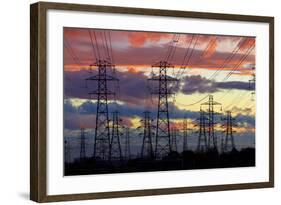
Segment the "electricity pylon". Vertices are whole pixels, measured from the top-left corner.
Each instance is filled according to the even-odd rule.
[[[188,148],[187,140],[188,134],[187,120],[186,117],[183,119],[183,123],[182,126],[183,124],[182,130],[183,128],[183,151],[186,151]]]
[[[107,74],[107,70],[113,66],[111,63],[105,60],[99,60],[92,66],[96,66],[98,70],[98,74],[90,77],[86,78],[86,82],[89,81],[97,81],[97,89],[89,93],[89,96],[96,95],[97,103],[96,115],[94,141],[94,146],[93,157],[96,159],[109,160],[110,154],[110,132],[109,127],[108,104],[108,95],[114,95],[114,93],[108,89],[108,81],[119,81],[115,78]]]
[[[252,100],[254,100],[255,92],[255,86],[256,78],[255,71],[255,67],[252,67],[252,75],[251,73],[252,77],[249,81],[249,88],[252,89],[254,90],[251,92],[252,98]]]
[[[69,163],[71,160],[70,146],[68,141],[66,140],[64,140],[64,161],[65,163]]]
[[[81,128],[80,131],[81,132],[80,135],[80,160],[82,160],[86,158],[85,142],[85,128]]]
[[[214,111],[215,107],[216,106],[220,106],[221,108],[221,104],[213,100],[213,96],[211,95],[209,95],[209,100],[206,102],[201,104],[201,108],[202,107],[206,106],[207,107],[207,111],[208,115],[207,114],[208,128],[208,136],[207,140],[208,150],[217,150],[217,138],[215,134],[215,131],[214,126],[216,123],[214,118],[218,113]]]
[[[155,156],[156,159],[161,159],[166,156],[171,152],[170,133],[170,121],[168,101],[168,97],[173,94],[175,93],[171,91],[170,87],[170,83],[174,83],[174,82],[178,81],[178,79],[171,77],[167,75],[167,68],[173,68],[173,66],[166,61],[161,61],[151,66],[154,67],[158,67],[159,69],[159,75],[157,76],[153,76],[147,80],[150,80],[158,82],[158,87],[156,92],[152,92],[152,94],[157,95],[158,95],[158,107],[157,118],[156,133]]]
[[[130,148],[130,129],[127,127],[125,130],[125,144],[124,153],[124,157],[127,159],[125,160],[130,160],[131,155]]]
[[[122,154],[120,140],[120,128],[121,128],[120,124],[119,113],[118,111],[114,111],[113,113],[112,111],[112,132],[110,146],[110,160],[113,161],[121,161],[122,159]]]
[[[144,114],[144,118],[141,120],[143,128],[143,139],[141,153],[141,158],[145,158],[150,159],[154,158],[154,156],[152,144],[152,121],[150,115],[151,114],[149,111],[145,111]]]
[[[177,129],[176,128],[172,128],[171,133],[171,150],[177,152]]]
[[[233,131],[234,122],[235,120],[232,116],[231,110],[226,112],[226,116],[223,120],[225,121],[224,129],[225,127],[225,137],[226,138],[222,139],[222,152],[229,152],[236,149],[235,146],[234,138],[233,137],[233,133],[236,131]]]
[[[200,113],[200,118],[198,120],[199,128],[197,150],[197,152],[206,152],[208,149],[208,145],[206,131],[206,120],[207,118],[205,117],[205,113],[201,108]]]

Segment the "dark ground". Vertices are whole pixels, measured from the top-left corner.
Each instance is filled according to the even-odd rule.
[[[198,153],[191,151],[185,151],[181,153],[176,152],[172,152],[166,157],[161,160],[147,159],[136,158],[136,159],[117,161],[111,161],[111,162],[99,160],[91,158],[87,158],[82,160],[76,160],[71,163],[65,163],[65,176],[76,175],[102,174],[115,173],[143,172],[152,171],[184,170],[199,169],[219,168],[240,167],[246,167],[255,166],[255,148],[246,148],[239,151],[233,149],[231,152],[227,153],[220,154],[216,151],[211,151],[203,153]]]

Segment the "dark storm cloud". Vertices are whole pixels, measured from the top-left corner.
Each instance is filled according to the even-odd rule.
[[[97,74],[97,72],[95,70],[90,73],[89,72],[85,70],[80,70],[82,71],[75,71],[71,72],[67,71],[64,71],[64,95],[67,97],[75,98],[88,99],[89,97],[90,88],[87,88],[85,79],[93,75]]]
[[[184,94],[191,94],[196,92],[203,93],[211,93],[217,91],[216,83],[215,82],[202,77],[199,75],[195,75],[193,76],[186,76],[183,80],[183,86],[181,90]]]
[[[249,83],[248,82],[234,81],[230,81],[228,82],[224,82],[216,83],[216,87],[218,88],[225,89],[232,89],[247,90],[253,90],[253,86],[249,86]]]
[[[143,72],[120,72],[116,71],[116,78],[119,79],[120,91],[119,93],[117,88],[116,90],[117,84],[116,82],[108,82],[108,89],[113,92],[117,93],[117,99],[129,104],[139,105],[140,106],[145,103],[145,99],[150,98],[149,90],[147,87],[147,76],[145,76]],[[97,82],[87,81],[87,87],[85,87],[86,84],[85,79],[89,77],[97,74],[96,70],[93,70],[91,74],[88,71],[83,70],[79,71],[64,71],[64,84],[65,96],[73,98],[89,99],[90,97],[88,93],[92,91],[96,91],[97,87]],[[111,100],[113,96],[108,96]]]
[[[145,99],[149,101],[151,97],[150,93],[151,89],[156,89],[158,85],[151,83],[147,84],[147,77],[141,72],[120,72],[116,71],[116,76],[119,80],[120,84],[120,92],[117,92],[117,98],[125,103],[134,105],[143,106],[145,102]],[[220,89],[229,89],[250,90],[254,90],[253,86],[249,86],[247,82],[236,81],[222,82],[217,82],[204,78],[199,75],[195,75],[191,76],[186,76],[182,81],[181,92],[185,94],[200,93],[212,93],[217,91]],[[64,89],[66,97],[74,98],[89,99],[90,97],[88,93],[96,90],[97,86],[97,82],[87,82],[87,88],[85,79],[89,77],[97,74],[96,70],[91,71],[91,73],[85,70],[79,71],[71,71],[73,72],[65,71],[64,74]],[[114,87],[117,83],[108,83],[108,89],[112,91],[118,91]],[[178,90],[173,89],[174,92],[177,92]],[[112,96],[107,96],[111,99],[112,99]],[[148,87],[149,84],[150,90]],[[68,109],[67,107],[64,109]]]
[[[95,114],[86,114],[82,115],[78,113],[64,113],[64,128],[67,129],[73,130],[82,128],[94,128],[95,126]]]
[[[181,91],[185,94],[191,94],[196,92],[201,93],[212,93],[217,91],[220,89],[229,89],[248,90],[254,90],[253,86],[249,86],[249,83],[240,81],[217,82],[215,81],[209,80],[200,76],[201,75],[195,75],[193,76],[186,76],[183,80],[183,85],[181,89]]]
[[[119,79],[120,83],[120,96],[119,96],[122,102],[123,101],[128,103],[139,104],[144,103],[144,99],[149,97],[149,91],[146,85],[147,85],[147,77],[141,72],[117,72],[117,78]]]
[[[200,116],[199,112],[186,110],[185,109],[181,109],[176,106],[172,103],[169,103],[169,107],[170,115],[171,119],[181,119],[186,118],[194,120],[198,118]]]
[[[79,113],[82,114],[94,114],[96,113],[97,105],[97,104],[90,101],[86,101],[88,102],[85,102],[78,107]],[[111,107],[111,105],[109,102],[108,106]]]
[[[65,109],[65,113],[68,114],[85,115],[92,115],[96,113],[97,105],[97,103],[95,102],[88,101],[83,103],[79,106],[76,109],[69,101],[65,101],[64,105]],[[140,106],[132,106],[123,104],[121,105],[117,105],[114,103],[108,103],[108,112],[110,113],[116,110],[116,109],[119,110],[120,114],[121,115],[127,117],[132,117],[137,116],[141,117],[143,114],[144,109]]]
[[[250,125],[251,127],[255,127],[255,118],[254,116],[246,115],[239,114],[235,117],[236,119],[236,121],[240,126],[244,124]]]
[[[94,115],[96,112],[97,107],[97,103],[95,102],[89,101],[82,103],[79,107],[75,108],[69,101],[65,101],[64,106],[66,115],[70,115],[75,118],[75,114],[76,115],[76,119],[79,114],[81,116],[86,115]],[[118,109],[121,117],[138,117],[142,118],[145,108],[141,106],[129,105],[124,104],[115,106],[117,105],[114,103],[108,103],[108,107],[109,113],[114,111],[114,110]],[[198,118],[199,114],[198,112],[188,111],[189,110],[180,109],[172,103],[169,103],[170,117],[174,119],[180,119],[185,117],[187,118],[194,119]],[[157,108],[155,104],[153,109],[149,109],[151,110],[151,115],[154,119],[155,118],[157,114]]]
[[[64,124],[65,128],[73,130],[81,127],[94,128],[95,124],[96,103],[89,101],[82,104],[77,108],[73,107],[70,102],[65,101],[64,106],[65,104]],[[144,118],[143,117],[144,108],[139,106],[129,106],[124,104],[122,105],[118,105],[118,110],[120,114],[120,118],[123,119],[123,124],[129,126],[133,125],[131,119],[134,117]],[[171,120],[176,119],[181,119],[185,118],[193,120],[198,120],[199,116],[200,116],[200,112],[181,109],[173,104],[174,103],[169,103],[170,118]],[[255,127],[255,116],[241,114],[235,115],[235,124],[239,127]],[[214,120],[218,123],[226,123],[222,120],[227,117],[223,112],[222,114],[216,115]],[[116,106],[113,102],[108,104],[109,112],[109,120],[111,117],[111,112],[116,110]],[[154,109],[150,110],[152,119],[157,119],[157,108],[155,107]]]

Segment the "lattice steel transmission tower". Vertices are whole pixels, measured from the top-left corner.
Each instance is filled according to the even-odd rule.
[[[82,160],[86,158],[86,154],[85,143],[85,128],[81,128],[80,131],[80,160]]]
[[[188,148],[187,140],[188,136],[188,132],[187,121],[186,116],[183,120],[182,126],[183,125],[182,129],[183,133],[183,151],[186,151]]]
[[[176,128],[172,128],[171,131],[171,150],[177,152],[177,129]]]
[[[160,159],[165,156],[166,156],[170,153],[171,149],[170,138],[170,129],[169,114],[168,97],[175,93],[169,88],[171,88],[170,83],[174,83],[179,80],[178,79],[171,77],[167,75],[167,69],[169,68],[173,68],[173,66],[166,61],[160,61],[160,62],[153,65],[151,66],[154,67],[158,67],[159,69],[159,74],[158,76],[154,76],[148,79],[148,80],[157,81],[158,83],[158,87],[156,91],[157,92],[152,92],[152,94],[158,95],[158,107],[157,118],[156,133],[155,156],[156,159]]]
[[[122,153],[120,139],[121,132],[120,131],[121,127],[120,124],[119,113],[118,111],[114,111],[113,113],[112,111],[112,129],[110,145],[110,160],[113,161],[121,161],[122,159]]]
[[[222,152],[229,152],[236,149],[235,146],[234,138],[233,137],[233,133],[236,131],[233,131],[234,122],[235,120],[232,116],[231,110],[226,112],[226,116],[223,120],[225,121],[224,129],[225,127],[225,137],[222,141]]]
[[[108,69],[114,67],[111,63],[105,60],[99,60],[91,66],[96,66],[98,70],[98,74],[90,77],[86,78],[86,82],[89,81],[93,81],[97,82],[97,89],[89,93],[89,96],[96,95],[97,103],[95,130],[94,148],[93,157],[96,159],[109,160],[110,152],[110,132],[109,127],[108,104],[108,96],[116,94],[108,89],[108,81],[118,81],[118,79],[107,74]]]
[[[251,93],[252,97],[252,100],[254,100],[255,92],[255,86],[256,78],[255,71],[255,67],[252,67],[252,72],[251,76],[252,74],[252,79],[249,80],[249,88],[254,89]]]
[[[124,156],[126,160],[130,160],[131,156],[130,145],[130,129],[127,127],[125,130],[125,143],[124,152]]]
[[[69,142],[66,140],[64,140],[64,162],[66,163],[70,163],[71,159],[70,146]]]
[[[206,131],[206,122],[207,118],[205,117],[205,113],[201,108],[200,112],[200,116],[198,120],[199,128],[198,135],[199,133],[198,137],[197,152],[206,152],[208,149],[208,145]]]
[[[207,106],[207,110],[208,116],[207,114],[208,130],[208,136],[207,140],[208,150],[217,150],[217,138],[215,134],[215,131],[214,126],[216,123],[214,117],[218,114],[214,109],[215,106],[220,106],[221,108],[221,104],[213,100],[213,96],[211,95],[209,95],[209,100],[206,102],[201,104],[201,107]]]
[[[151,159],[154,158],[154,155],[152,143],[152,123],[151,114],[149,111],[145,111],[143,120],[141,120],[143,128],[143,139],[141,153],[141,158]]]

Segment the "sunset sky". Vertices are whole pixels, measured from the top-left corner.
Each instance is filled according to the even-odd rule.
[[[147,109],[151,111],[154,118],[157,113],[157,96],[151,96],[150,91],[158,86],[153,83],[148,83],[147,79],[158,74],[158,69],[151,66],[164,58],[170,45],[176,45],[173,57],[169,63],[175,66],[167,71],[171,77],[179,77],[181,81],[175,90],[175,98],[171,97],[169,106],[172,126],[180,126],[183,118],[187,117],[190,129],[195,132],[194,122],[199,116],[200,104],[209,100],[206,96],[210,94],[214,96],[214,100],[222,104],[222,108],[217,106],[217,111],[223,114],[227,110],[231,110],[238,126],[235,129],[240,136],[254,135],[255,127],[255,102],[252,98],[253,86],[249,86],[249,80],[253,79],[253,74],[255,66],[255,37],[184,34],[180,34],[177,42],[173,42],[174,34],[168,33],[122,31],[69,28],[64,28],[64,120],[66,134],[71,135],[81,127],[94,128],[95,124],[96,99],[89,99],[88,93],[96,89],[96,85],[92,83],[85,87],[85,78],[97,74],[97,68],[89,66],[96,61],[98,47],[100,58],[106,59],[106,46],[111,49],[116,70],[114,74],[110,69],[108,75],[115,75],[119,80],[119,90],[117,84],[109,83],[109,90],[117,92],[117,104],[111,99],[109,103],[110,111],[118,109],[125,125],[134,128],[140,126],[139,121],[143,115],[143,111]],[[218,121],[217,129],[221,130],[221,122]],[[90,34],[97,39],[91,41]]]

